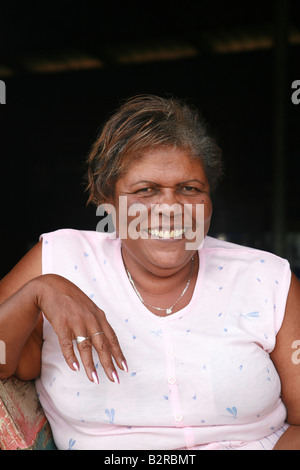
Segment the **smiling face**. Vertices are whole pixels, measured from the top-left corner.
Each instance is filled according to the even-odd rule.
[[[168,275],[184,266],[190,259],[193,253],[186,249],[187,237],[191,236],[190,232],[196,230],[196,206],[201,205],[204,209],[203,231],[205,237],[209,228],[212,209],[208,182],[200,160],[191,158],[188,151],[175,148],[163,147],[146,153],[131,165],[125,175],[116,182],[113,204],[116,210],[116,233],[127,231],[128,237],[122,237],[123,256],[130,258],[147,270],[159,275]],[[142,236],[134,240],[130,235],[130,228],[136,219],[136,215],[128,215],[128,208],[136,204],[142,204],[145,209],[139,220],[138,229]],[[127,215],[123,218],[125,208],[120,206],[120,199],[124,199],[126,195],[127,207]],[[163,207],[162,204],[167,204],[166,209],[156,214],[152,207]],[[187,207],[192,210],[184,212]],[[166,210],[173,207],[174,211]],[[126,227],[121,225],[126,223]]]

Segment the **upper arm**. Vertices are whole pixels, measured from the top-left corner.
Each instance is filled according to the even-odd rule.
[[[277,335],[276,340],[276,345],[274,350],[271,354],[271,358],[274,363],[281,380],[282,391],[281,396],[287,408],[287,421],[291,424],[295,424],[300,425],[300,364],[294,360],[295,356],[295,341],[299,341],[298,349],[300,345],[300,283],[294,274],[292,275],[290,288],[287,300],[285,314],[282,326]]]
[[[38,242],[17,264],[0,282],[0,304],[3,302],[28,282],[34,278],[40,276],[42,273],[42,242]],[[24,380],[29,380],[38,376],[40,372],[40,364],[42,341],[42,335],[43,323],[42,316],[41,314],[34,330],[24,346],[17,368],[14,375]]]
[[[0,304],[13,294],[28,282],[34,278],[42,274],[42,241],[40,241],[29,251],[25,255],[16,265],[0,282]]]

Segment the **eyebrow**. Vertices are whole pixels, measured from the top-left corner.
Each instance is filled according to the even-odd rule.
[[[203,185],[206,183],[203,181],[201,181],[197,179],[193,179],[185,181],[184,181],[179,184],[186,184],[195,182],[197,183],[201,183],[199,184]]]
[[[182,181],[175,186],[186,185],[193,183],[198,183],[202,185],[205,185],[205,182],[201,181],[197,179],[193,179],[184,181]],[[159,186],[161,185],[156,182],[147,180],[140,180],[142,181],[138,181],[130,185],[130,187],[141,184],[149,184]]]

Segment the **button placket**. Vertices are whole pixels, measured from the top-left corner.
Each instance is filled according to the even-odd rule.
[[[172,385],[176,383],[176,378],[174,377],[169,377],[168,379],[168,383]]]
[[[183,418],[182,414],[176,414],[175,417],[175,421],[177,422],[181,422]]]
[[[180,403],[178,388],[176,373],[172,340],[170,335],[168,325],[165,323],[163,328],[164,332],[165,349],[166,353],[166,368],[167,382],[169,386],[170,396],[171,400],[174,423],[176,427],[182,427],[183,416],[182,413]]]

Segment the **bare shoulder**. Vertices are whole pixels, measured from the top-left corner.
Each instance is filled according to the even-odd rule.
[[[288,421],[292,424],[300,424],[300,365],[298,361],[293,360],[295,350],[293,349],[295,344],[300,344],[300,283],[296,276],[292,274],[291,282],[287,300],[285,314],[282,326],[277,335],[276,340],[276,345],[274,350],[271,354],[271,358],[275,365],[281,379],[282,391],[282,398],[287,408],[288,416]]]
[[[287,302],[287,309],[286,313],[290,315],[294,314],[298,317],[300,315],[297,315],[294,309],[294,307],[298,307],[299,309],[300,303],[300,282],[294,274],[292,274],[291,281]]]
[[[24,285],[32,279],[42,274],[42,241],[40,241],[30,250],[26,253],[23,257],[11,270],[0,282],[0,304],[13,294]]]
[[[281,328],[277,334],[276,343],[276,347],[274,351],[274,358],[276,354],[276,350],[280,350],[283,348],[291,348],[291,344],[289,342],[292,338],[300,340],[300,283],[296,276],[292,273],[290,286],[287,299],[285,313],[283,322]],[[299,338],[295,337],[299,334]]]
[[[12,269],[0,282],[0,304],[12,295],[29,281],[42,274],[42,242],[38,242]],[[43,319],[41,314],[33,331],[25,344],[16,370],[14,375],[23,380],[30,380],[39,376],[41,367],[41,351],[43,340]]]

